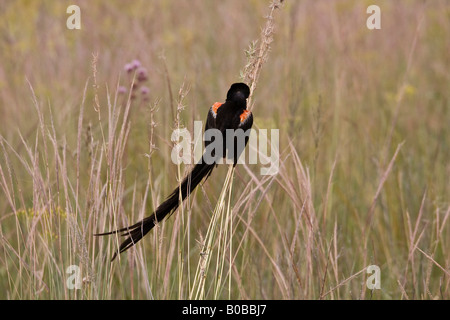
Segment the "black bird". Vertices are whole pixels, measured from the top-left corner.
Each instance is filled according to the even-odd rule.
[[[214,133],[218,134],[222,138],[223,148],[211,148],[215,139],[205,139],[205,151],[201,159],[179,185],[164,202],[160,204],[154,212],[148,217],[130,226],[109,232],[94,234],[97,236],[102,236],[120,233],[127,237],[121,244],[119,248],[114,254],[111,261],[119,254],[133,246],[139,241],[154,227],[156,223],[161,221],[175,211],[183,200],[191,193],[204,178],[207,179],[216,165],[218,161],[225,157],[228,150],[228,155],[233,154],[231,159],[235,166],[240,155],[245,147],[248,141],[250,129],[253,123],[253,117],[251,112],[247,108],[247,99],[250,94],[250,89],[245,83],[233,83],[227,94],[226,101],[223,103],[216,102],[209,110],[207,117],[205,128],[205,134],[211,129],[216,129]],[[239,145],[240,138],[240,134],[244,134],[244,142]],[[226,129],[233,129],[234,135],[230,136]],[[230,137],[233,137],[233,142],[230,141]]]

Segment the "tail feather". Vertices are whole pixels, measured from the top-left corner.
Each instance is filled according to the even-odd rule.
[[[215,166],[215,164],[208,164],[202,159],[183,180],[179,187],[177,187],[165,201],[159,205],[157,209],[150,216],[145,218],[137,223],[127,227],[108,232],[96,234],[96,236],[100,236],[116,234],[120,233],[123,236],[128,236],[120,245],[119,249],[114,254],[111,261],[115,259],[117,255],[125,251],[136,244],[138,242],[156,225],[156,223],[171,215],[178,207],[180,203],[190,194],[205,177],[208,178]],[[180,191],[181,193],[181,202],[180,200]]]

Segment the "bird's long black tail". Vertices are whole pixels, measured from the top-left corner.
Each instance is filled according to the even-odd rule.
[[[182,201],[192,192],[203,179],[208,177],[214,168],[216,164],[207,164],[202,157],[202,159],[183,180],[180,185],[176,188],[166,200],[158,206],[156,210],[148,217],[130,226],[109,232],[96,234],[96,236],[102,236],[115,234],[119,233],[123,236],[128,236],[121,244],[118,250],[114,254],[111,260],[112,262],[117,255],[125,251],[136,244],[138,242],[159,222],[172,213],[177,209],[180,203]],[[180,192],[181,194],[181,201],[180,200]]]

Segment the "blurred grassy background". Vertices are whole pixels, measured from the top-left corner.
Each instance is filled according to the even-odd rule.
[[[259,128],[280,128],[281,170],[263,193],[244,168],[238,168],[233,193],[236,199],[249,186],[254,198],[241,212],[261,241],[257,241],[253,233],[245,234],[246,242],[235,263],[232,298],[382,298],[449,298],[450,234],[448,217],[450,208],[450,5],[446,0],[420,1],[286,1],[276,16],[275,34],[269,59],[263,68],[254,99],[255,124]],[[5,176],[0,193],[0,205],[2,245],[0,249],[0,298],[185,298],[189,272],[168,262],[161,252],[170,247],[173,218],[164,225],[166,235],[138,244],[146,253],[146,262],[132,272],[126,258],[111,268],[109,278],[96,272],[96,279],[106,279],[97,291],[71,292],[64,288],[66,266],[77,263],[76,254],[69,254],[71,245],[60,239],[52,250],[33,244],[36,256],[28,261],[27,253],[29,242],[22,243],[21,236],[34,232],[64,234],[66,225],[43,226],[27,212],[33,209],[37,197],[32,178],[11,148],[23,156],[27,154],[19,133],[41,160],[36,166],[45,167],[42,138],[39,134],[39,120],[27,78],[33,88],[45,120],[46,130],[51,131],[51,118],[60,143],[67,141],[68,177],[76,181],[72,165],[76,165],[80,107],[86,82],[87,86],[82,128],[80,198],[89,197],[90,139],[101,141],[101,127],[107,125],[107,88],[113,96],[118,84],[129,87],[130,77],[123,68],[127,62],[137,58],[148,70],[149,78],[145,84],[150,90],[148,103],[138,96],[132,103],[129,118],[131,125],[123,161],[123,190],[119,214],[134,222],[142,202],[148,214],[176,186],[177,168],[170,161],[170,135],[174,126],[167,76],[175,99],[184,82],[190,89],[183,103],[186,107],[181,113],[182,124],[191,129],[194,120],[203,120],[208,109],[215,101],[222,101],[230,84],[239,80],[240,71],[246,63],[244,51],[259,36],[268,5],[267,1],[76,1],[81,9],[81,30],[67,30],[66,25],[68,1],[18,1],[0,1],[0,134],[11,147],[1,149],[0,163]],[[206,229],[212,212],[205,202],[206,194],[214,207],[226,169],[219,169],[192,202],[191,241],[180,247],[191,247],[190,255],[196,255],[195,241]],[[92,266],[105,263],[110,251],[89,240],[100,228],[81,213],[88,209],[80,204],[77,220],[88,221],[84,233]],[[378,187],[398,145],[405,141],[376,200],[368,246],[361,245],[366,220]],[[371,263],[381,267],[381,290],[365,293],[364,274],[344,281]],[[366,29],[366,8],[371,4],[380,5],[382,15],[381,30]],[[158,108],[154,113],[156,149],[148,168],[150,105],[159,99]],[[92,66],[93,52],[98,54],[96,79],[102,122],[95,110]],[[309,230],[301,209],[304,202],[310,200],[315,217],[314,227]],[[160,257],[170,268],[160,271],[152,259],[158,246]],[[14,210],[7,200],[6,189],[22,200]],[[149,199],[144,201],[149,170],[153,179]],[[280,272],[289,284],[286,288],[276,284]],[[171,256],[180,263],[190,257],[177,252]],[[54,186],[58,181],[51,168],[47,183]],[[307,173],[302,180],[297,155]],[[243,226],[235,235],[238,244],[245,230]],[[267,261],[267,253],[276,261],[277,269]],[[259,176],[259,167],[248,166],[255,176]],[[169,284],[163,290],[158,287],[163,280]],[[119,105],[123,105],[126,97],[118,96]],[[51,193],[50,198],[65,197]],[[47,268],[48,263],[61,268]]]

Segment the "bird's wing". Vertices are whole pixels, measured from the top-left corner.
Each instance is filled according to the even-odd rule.
[[[207,118],[205,127],[205,131],[208,129],[213,128],[217,128],[216,123],[216,119],[218,110],[223,104],[224,103],[217,102],[213,104],[209,110]]]
[[[237,127],[237,131],[235,131],[234,142],[234,150],[233,157],[234,165],[236,165],[240,156],[248,143],[250,135],[250,130],[253,124],[253,117],[252,113],[248,110],[244,110],[239,116],[239,123]],[[244,144],[242,144],[242,135],[244,136]],[[243,131],[239,132],[241,128]]]
[[[252,127],[253,123],[253,117],[252,112],[246,109],[246,110],[243,111],[240,116],[240,122],[238,126],[238,128],[242,129],[245,131],[246,131]]]
[[[209,110],[206,121],[205,128],[205,132],[209,129],[217,129],[217,123],[216,121],[218,109],[223,105],[223,103],[217,102],[213,104]],[[211,141],[205,141],[205,147],[208,146],[209,143],[211,143]]]

